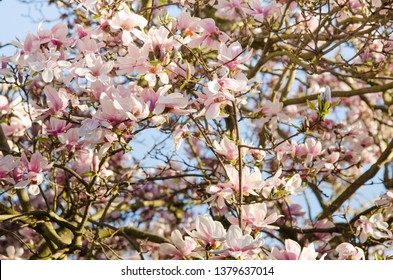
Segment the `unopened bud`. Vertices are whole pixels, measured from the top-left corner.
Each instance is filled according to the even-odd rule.
[[[323,104],[328,102],[330,105],[331,99],[331,90],[329,86],[328,86],[321,88],[320,93],[321,101]]]

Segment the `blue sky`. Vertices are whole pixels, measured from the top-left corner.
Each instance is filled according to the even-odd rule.
[[[23,40],[29,31],[36,32],[39,23],[45,16],[48,21],[57,18],[58,13],[56,8],[52,7],[50,8],[43,4],[36,4],[32,5],[24,4],[16,0],[2,0],[0,3],[0,44],[4,44],[13,40],[17,37],[21,40]],[[0,49],[0,54],[4,54],[8,55],[13,53],[13,47],[8,47]],[[44,1],[32,0],[36,2],[46,2]],[[53,25],[55,23],[48,23],[49,25]]]

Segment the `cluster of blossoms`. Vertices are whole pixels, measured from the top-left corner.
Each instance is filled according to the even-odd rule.
[[[16,232],[30,249],[25,251],[21,244],[1,239],[4,258],[118,258],[131,255],[135,258],[212,259],[365,259],[371,256],[388,257],[378,246],[392,250],[392,193],[389,189],[371,208],[359,209],[354,206],[358,190],[376,176],[379,170],[385,171],[383,185],[391,187],[393,166],[390,161],[393,148],[393,111],[391,75],[392,38],[379,38],[380,20],[393,15],[382,1],[328,1],[329,10],[321,3],[306,3],[288,0],[160,1],[161,5],[145,6],[145,1],[121,1],[77,0],[60,7],[79,11],[51,28],[39,27],[36,33],[29,33],[22,42],[13,42],[17,50],[11,55],[1,57],[0,134],[0,215],[7,232]],[[352,59],[341,54],[341,45],[361,55]],[[361,32],[362,36],[353,36],[349,45],[344,35]],[[313,203],[307,199],[310,193],[315,197]]]

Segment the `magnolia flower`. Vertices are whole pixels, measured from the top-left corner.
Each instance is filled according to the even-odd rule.
[[[24,169],[24,174],[23,179],[25,180],[20,181],[14,186],[16,189],[23,188],[29,186],[28,190],[30,194],[34,195],[38,195],[40,192],[39,186],[43,181],[44,177],[43,176],[43,172],[47,171],[52,167],[53,163],[48,164],[48,162],[40,153],[36,152],[30,158],[30,160],[28,160],[24,152],[21,157],[24,166],[23,171]]]
[[[200,32],[203,30],[202,29],[199,25],[200,18],[192,17],[190,13],[186,10],[182,10],[178,16],[176,28],[179,30],[181,30],[183,34],[189,37],[194,35],[196,32]]]
[[[230,161],[238,158],[238,148],[236,144],[225,136],[224,136],[220,143],[220,144],[215,140],[214,139],[213,146],[218,154],[220,154],[226,157],[226,159]]]
[[[267,213],[267,207],[265,203],[256,203],[254,204],[246,205],[242,206],[243,211],[242,212],[242,219],[245,223],[248,228],[260,230],[278,229],[279,227],[271,225],[272,223],[276,222],[278,218],[283,215],[277,215],[277,211],[268,216]],[[234,224],[238,224],[238,218],[232,217],[227,219]]]
[[[178,48],[181,44],[175,40],[172,36],[168,37],[170,33],[164,26],[157,28],[150,28],[146,37],[142,35],[144,33],[139,33],[143,36],[142,40],[150,46],[150,50],[154,55],[157,60],[163,61],[164,59],[173,48]]]
[[[255,257],[260,251],[260,247],[264,244],[264,240],[261,238],[256,238],[254,239],[251,235],[247,234],[243,235],[242,231],[239,226],[235,225],[231,225],[228,230],[226,234],[226,243],[223,250],[217,251],[223,253],[236,259],[251,259]]]
[[[159,96],[156,105],[156,109],[155,107],[154,113],[158,115],[163,113],[166,108],[169,109],[175,109],[179,114],[188,104],[188,97],[179,92],[175,92],[167,95],[163,95]]]
[[[244,11],[248,14],[253,16],[257,21],[262,22],[266,19],[278,12],[279,10],[275,1],[272,3],[264,7],[263,2],[263,0],[253,0],[249,1],[249,7],[252,9],[244,8]]]
[[[177,151],[180,147],[185,137],[189,132],[189,128],[190,124],[188,123],[187,123],[181,127],[175,130],[172,134],[174,140],[175,146],[175,150]]]
[[[63,133],[73,126],[65,120],[63,120],[56,118],[51,117],[48,124],[46,128],[48,135],[51,135],[55,137],[58,137],[59,134]]]
[[[365,243],[370,236],[376,239],[387,238],[392,238],[392,233],[389,229],[389,224],[383,220],[383,217],[381,213],[371,215],[370,219],[363,215],[355,222],[355,226],[357,229],[356,234],[359,238],[361,243]]]
[[[313,160],[314,159],[322,153],[322,146],[321,142],[317,141],[313,138],[311,138],[307,140],[305,144],[301,145],[301,149],[302,149],[301,153],[306,156],[306,163],[311,163]]]
[[[258,149],[250,149],[249,152],[250,154],[258,164],[260,162],[265,158],[266,155],[266,152],[264,150]]]
[[[216,185],[212,185],[207,187],[206,192],[210,194],[212,194],[213,195],[204,201],[206,203],[211,203],[211,204],[215,203],[218,209],[224,209],[225,205],[225,201],[229,201],[233,198],[234,194],[233,190],[228,186],[225,184],[220,184]]]
[[[179,230],[174,230],[171,235],[171,241],[172,239],[174,245],[167,243],[160,244],[160,254],[165,255],[173,255],[172,259],[182,259],[190,257],[193,258],[200,258],[199,254],[193,251],[198,245],[196,241],[194,241],[191,237],[187,237],[183,238]]]
[[[108,133],[108,130],[101,127],[101,126],[105,126],[111,128],[110,124],[108,123],[103,122],[97,119],[86,119],[82,121],[82,125],[81,126],[77,132],[80,139],[88,143],[92,144],[96,144],[104,142],[106,137]],[[74,139],[75,135],[72,135]]]
[[[104,62],[101,56],[97,56],[93,53],[89,53],[85,55],[84,63],[86,67],[79,67],[74,70],[77,75],[81,77],[85,77],[87,81],[94,82],[98,80],[98,79],[102,82],[109,82],[110,79],[108,75],[111,71],[115,65],[114,61]]]
[[[156,85],[157,81],[157,77],[159,78],[162,83],[162,84],[167,85],[169,82],[169,78],[165,68],[162,67],[161,64],[160,64],[153,66],[149,66],[148,69],[149,69],[147,75],[146,73],[144,79],[148,82],[149,86],[149,87],[153,87]]]
[[[338,259],[343,260],[356,260],[365,259],[364,251],[361,248],[353,246],[352,244],[345,242],[343,243],[342,243],[336,247],[336,251],[340,254],[339,255]]]
[[[393,210],[393,192],[392,190],[388,190],[386,194],[381,195],[380,198],[375,201],[375,204],[379,207],[386,208],[387,210],[386,212],[386,216],[390,216],[392,214]]]
[[[325,168],[330,170],[334,169],[334,163],[335,163],[339,160],[340,156],[340,153],[338,152],[334,152],[332,153],[326,157],[326,160],[324,162],[324,166]]]
[[[131,12],[129,8],[126,3],[120,3],[121,10],[115,14],[111,20],[109,20],[109,23],[112,28],[116,30],[121,29],[122,31],[122,37],[123,43],[127,45],[132,42],[131,31],[136,27],[143,28],[147,25],[147,21],[144,17]]]
[[[216,25],[214,20],[210,18],[205,18],[198,22],[199,26],[203,28],[203,31],[201,35],[194,35],[189,43],[189,46],[193,48],[198,46],[200,43],[202,49],[206,47],[216,50],[219,48],[220,42],[224,42],[225,43],[229,38],[229,36],[219,30],[219,29]]]
[[[0,259],[5,260],[21,260],[24,253],[24,249],[22,248],[17,248],[11,245],[12,246],[8,246],[6,249],[7,256],[3,255],[0,255]]]
[[[190,236],[201,241],[206,245],[210,244],[213,250],[216,246],[216,241],[221,241],[225,239],[226,232],[223,226],[220,222],[213,220],[210,216],[204,215],[205,216],[199,215],[196,219],[196,228],[193,232],[188,232]]]
[[[43,90],[46,96],[46,100],[49,110],[50,108],[49,113],[52,114],[56,114],[64,111],[64,110],[68,105],[70,99],[69,95],[64,88],[59,88],[61,89],[57,90],[51,86],[46,86]]]
[[[273,260],[315,260],[318,255],[314,248],[314,244],[310,243],[308,246],[303,248],[303,251],[300,246],[297,242],[290,239],[286,239],[285,242],[285,250],[280,250],[274,246],[271,252]]]
[[[242,9],[248,6],[241,0],[227,0],[229,1],[223,0],[219,0],[216,7],[217,9],[217,15],[221,17],[225,18],[229,20],[240,20],[240,15],[242,15]]]
[[[262,178],[261,172],[255,167],[252,175],[248,167],[244,167],[242,170],[242,187],[243,195],[247,196],[251,194],[253,195],[257,195],[256,191],[258,191],[264,186],[264,182]],[[231,188],[234,192],[238,193],[240,191],[239,172],[236,168],[230,165],[225,165],[226,172],[230,181],[226,185]]]
[[[15,158],[11,155],[7,155],[3,157],[4,156],[0,155],[0,181],[3,180],[8,181],[12,183],[14,183],[11,177],[8,176],[9,174],[18,164],[15,160]]]
[[[288,192],[288,193],[292,195],[302,190],[301,186],[302,182],[302,180],[299,174],[296,174],[290,178],[285,184],[285,188]]]

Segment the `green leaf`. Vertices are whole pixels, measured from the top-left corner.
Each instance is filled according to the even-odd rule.
[[[324,103],[324,109],[323,107],[324,111],[323,109],[324,112],[328,112],[329,110],[330,105],[329,102],[325,102],[327,103]]]
[[[92,178],[96,176],[96,173],[93,171],[88,171],[90,172],[86,172],[81,175],[84,177],[88,177]]]
[[[322,109],[321,97],[319,94],[318,97],[318,111],[320,111],[321,113]]]
[[[331,107],[332,108],[333,108],[339,105],[341,101],[342,100],[338,100],[337,102],[332,104]]]
[[[374,255],[375,260],[383,260],[385,259],[381,256],[379,256],[376,252]]]
[[[299,131],[303,130],[301,129],[303,128],[294,124],[291,125]]]
[[[308,105],[312,110],[317,111],[316,107],[312,102],[307,99],[306,101]]]

